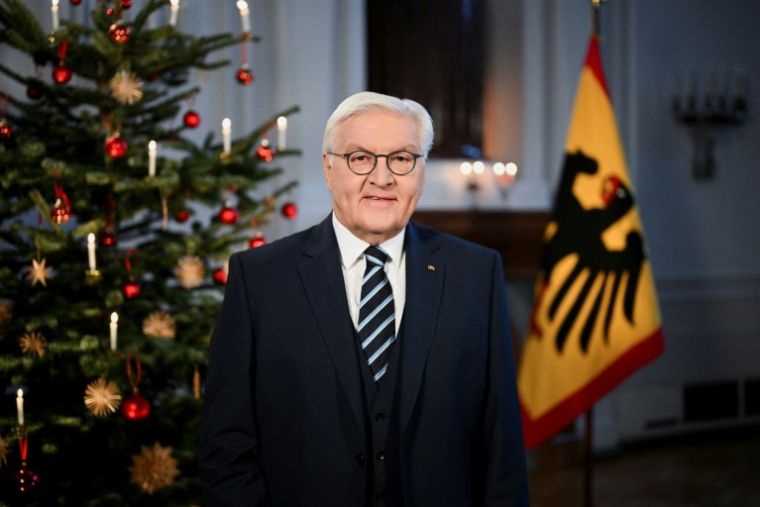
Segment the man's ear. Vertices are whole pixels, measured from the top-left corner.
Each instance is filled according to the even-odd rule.
[[[332,173],[331,175],[332,168],[330,162],[330,155],[323,153],[323,164],[324,174],[328,190],[331,192],[331,179]]]

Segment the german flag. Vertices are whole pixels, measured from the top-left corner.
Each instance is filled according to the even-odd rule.
[[[642,229],[601,64],[597,37],[592,37],[580,79],[566,144],[564,164],[551,220],[545,231],[543,256],[535,285],[535,298],[529,333],[521,357],[518,382],[526,447],[531,448],[565,427],[635,371],[658,356],[664,348],[661,320],[650,264],[645,247]]]

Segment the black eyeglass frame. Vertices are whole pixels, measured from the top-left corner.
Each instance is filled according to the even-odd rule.
[[[416,154],[406,150],[399,150],[386,154],[376,154],[366,150],[355,150],[348,153],[342,153],[326,152],[329,154],[344,157],[346,160],[347,166],[351,172],[357,175],[369,175],[377,166],[378,160],[381,156],[386,158],[386,164],[388,168],[393,174],[401,176],[409,174],[413,171],[416,166],[416,162],[418,158],[424,158],[424,154]],[[354,154],[361,152],[374,155],[374,164],[369,171],[362,173],[357,172],[350,166],[349,157]],[[413,163],[411,169],[404,173],[400,173],[393,170],[389,161],[391,156],[400,153],[408,154],[413,157]]]

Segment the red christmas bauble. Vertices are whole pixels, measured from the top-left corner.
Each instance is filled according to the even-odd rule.
[[[71,216],[71,209],[70,204],[66,201],[58,198],[54,204],[51,208],[51,217],[54,222],[61,224],[68,222]]]
[[[235,224],[238,219],[239,215],[239,211],[226,205],[222,209],[219,214],[219,219],[222,223],[227,224]]]
[[[226,272],[221,268],[219,268],[215,270],[213,274],[214,280],[218,283],[223,285],[227,283],[227,278],[228,276]]]
[[[196,128],[200,125],[201,119],[199,114],[192,110],[188,110],[190,111],[186,112],[183,118],[184,125],[189,128]]]
[[[122,413],[127,420],[137,422],[144,420],[149,415],[151,408],[149,401],[144,397],[140,395],[137,391],[134,391],[132,395],[128,396],[122,403],[121,408]]]
[[[52,77],[55,82],[59,84],[64,84],[68,82],[72,78],[72,73],[71,69],[67,67],[62,63],[52,68]]]
[[[117,243],[117,239],[115,235],[107,232],[103,232],[99,237],[99,241],[102,246],[115,246]]]
[[[26,90],[26,96],[32,100],[39,100],[42,96],[42,92],[38,89],[31,85],[29,85]]]
[[[128,9],[130,8],[132,4],[131,0],[122,0],[122,8],[124,9]]]
[[[39,481],[39,476],[33,471],[25,467],[23,467],[12,474],[13,479],[19,492],[26,493],[30,491],[36,487]]]
[[[4,120],[0,120],[0,142],[4,145],[11,144],[13,140],[14,134],[12,127]]]
[[[294,219],[297,215],[298,210],[295,204],[291,202],[282,205],[281,212],[284,217],[290,220]]]
[[[236,74],[236,77],[239,82],[244,85],[249,85],[253,82],[254,78],[253,74],[249,68],[247,64],[243,64]]]
[[[129,39],[131,31],[130,27],[117,22],[113,24],[109,27],[109,36],[111,40],[119,44],[126,43]]]
[[[82,2],[82,0],[70,0],[70,3],[73,5],[80,5]]]
[[[187,221],[189,219],[190,215],[188,211],[183,209],[178,212],[175,216],[175,220],[178,222],[183,223]]]
[[[124,295],[127,299],[131,299],[140,295],[141,289],[139,284],[133,281],[129,281],[128,283],[124,285],[123,290]]]
[[[264,162],[270,162],[273,158],[273,150],[266,140],[265,138],[257,148],[256,151],[257,156],[260,160]]]
[[[249,242],[249,247],[252,248],[257,248],[266,244],[267,242],[266,240],[261,233],[257,233]]]
[[[105,150],[108,155],[112,158],[117,158],[121,157],[126,153],[127,149],[127,143],[118,135],[113,135],[106,140],[105,145]]]

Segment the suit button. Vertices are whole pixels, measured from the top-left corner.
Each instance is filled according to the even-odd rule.
[[[375,500],[379,501],[383,500],[385,496],[384,492],[379,492],[375,494]]]
[[[360,454],[359,453],[356,457],[356,461],[359,466],[364,466],[366,462],[366,459],[364,455]]]
[[[377,460],[381,461],[385,459],[385,456],[384,452],[378,452],[376,456]]]
[[[386,415],[382,412],[378,412],[380,413],[376,413],[375,416],[376,421],[381,422],[385,420],[386,419]]]

